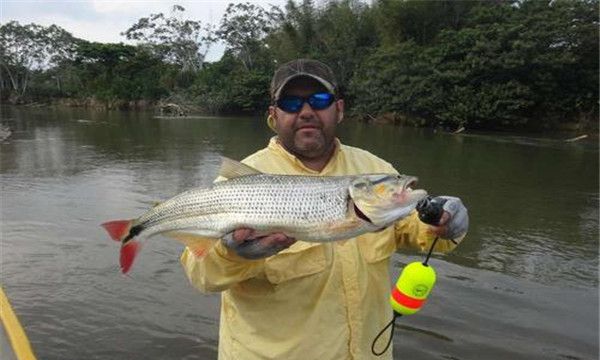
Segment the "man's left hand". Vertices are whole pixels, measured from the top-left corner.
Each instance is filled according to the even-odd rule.
[[[445,200],[443,207],[444,211],[437,226],[432,226],[432,229],[435,234],[442,238],[450,240],[455,240],[465,235],[468,230],[469,224],[469,218],[467,209],[463,204],[460,198],[448,196],[439,196],[433,199],[440,200]]]
[[[254,229],[246,228],[239,228],[223,237],[224,245],[234,251],[240,256],[247,259],[259,259],[271,256],[291,246],[296,240],[287,236],[282,233],[273,233],[262,236],[256,237],[256,233]]]

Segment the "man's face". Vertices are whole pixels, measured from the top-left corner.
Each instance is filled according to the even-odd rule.
[[[274,105],[269,108],[269,113],[275,120],[275,128],[280,141],[287,150],[301,159],[310,159],[314,160],[324,157],[330,156],[333,150],[336,128],[338,123],[342,118],[344,105],[343,100],[336,100],[328,108],[321,110],[313,110],[308,103],[304,103],[299,113],[288,113]],[[323,86],[316,80],[306,77],[300,77],[289,82],[284,88],[280,97],[288,95],[307,97],[317,92],[326,92]]]

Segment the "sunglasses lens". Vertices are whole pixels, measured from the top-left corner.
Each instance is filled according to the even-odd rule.
[[[308,98],[308,101],[311,107],[316,110],[322,110],[327,108],[333,103],[334,99],[334,98],[333,94],[327,93],[315,93]]]
[[[294,113],[299,112],[302,107],[304,101],[301,97],[291,96],[286,96],[277,100],[277,106],[281,109],[287,112]]]
[[[317,110],[322,110],[327,108],[333,103],[334,99],[334,95],[329,93],[315,93],[310,96],[306,99],[298,96],[285,96],[277,100],[277,106],[286,112],[291,113],[296,113],[300,111],[305,101],[308,102],[312,109]]]

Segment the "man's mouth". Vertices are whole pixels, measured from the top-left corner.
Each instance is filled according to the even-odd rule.
[[[309,129],[315,130],[319,130],[319,127],[315,125],[304,125],[302,126],[301,126],[297,129],[298,131],[303,130],[311,130]]]

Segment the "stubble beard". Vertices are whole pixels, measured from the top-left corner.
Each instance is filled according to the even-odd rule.
[[[334,146],[334,142],[332,138],[328,141],[323,133],[319,133],[319,134],[315,136],[311,136],[310,138],[304,137],[298,138],[298,133],[294,139],[294,148],[292,152],[300,159],[317,159],[321,157],[328,156]]]

